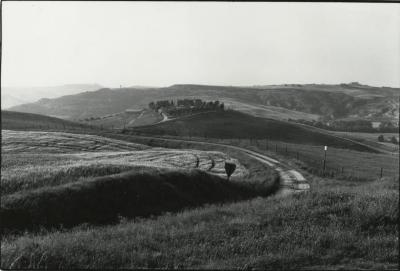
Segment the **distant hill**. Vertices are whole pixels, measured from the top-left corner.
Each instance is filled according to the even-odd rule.
[[[379,119],[379,121],[398,121],[400,89],[396,88],[378,87],[367,86],[355,83],[335,85],[318,85],[314,84],[302,85],[283,85],[248,87],[196,85],[174,85],[162,88],[125,88],[109,89],[105,88],[94,91],[65,96],[53,99],[43,99],[34,103],[26,104],[13,107],[10,110],[25,112],[36,113],[62,117],[68,119],[81,119],[89,117],[98,117],[123,111],[127,109],[142,109],[147,107],[148,103],[155,100],[185,98],[199,98],[203,100],[219,100],[226,103],[231,108],[257,116],[278,119],[304,119],[308,120],[325,119],[335,119],[358,118],[372,120]]]
[[[37,130],[60,129],[90,129],[90,126],[83,124],[76,123],[74,122],[52,117],[37,114],[17,112],[2,110],[1,113],[1,129],[8,130]]]
[[[256,117],[232,110],[226,111],[212,112],[190,116],[153,125],[144,126],[131,128],[130,131],[156,135],[189,136],[195,136],[215,138],[247,138],[264,139],[303,144],[324,146],[325,145],[340,148],[357,150],[358,151],[377,152],[374,150],[362,145],[321,132],[313,128],[309,128],[304,126],[283,121]]]
[[[35,102],[43,98],[55,98],[66,95],[75,94],[87,91],[91,91],[96,90],[102,88],[102,86],[97,84],[70,84],[66,85],[46,87],[1,87],[1,105],[2,109],[6,109],[10,107],[16,106],[21,104]]]

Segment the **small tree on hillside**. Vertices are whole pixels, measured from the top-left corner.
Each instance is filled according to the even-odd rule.
[[[391,137],[391,142],[394,144],[398,144],[398,141],[396,137],[394,136]]]
[[[384,136],[383,135],[379,135],[378,138],[379,143],[380,142],[384,142]]]
[[[235,170],[236,168],[236,164],[232,162],[228,161],[226,161],[225,164],[225,169],[227,176],[228,181],[230,178],[230,177]]]

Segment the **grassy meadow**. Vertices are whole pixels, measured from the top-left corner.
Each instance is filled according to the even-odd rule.
[[[230,201],[270,194],[279,186],[277,175],[262,164],[245,160],[247,164],[251,164],[252,173],[236,159],[221,151],[205,150],[156,148],[136,143],[93,135],[77,134],[61,132],[18,131],[2,130],[2,168],[1,189],[2,201],[1,214],[5,221],[2,226],[7,235],[26,229],[71,227],[84,223],[115,223],[119,216],[132,217],[153,215],[200,205],[205,203]],[[224,167],[226,159],[236,163],[236,169],[232,176],[231,181],[227,181]]]
[[[336,132],[330,131],[330,133],[347,138],[358,141],[376,148],[379,148],[385,151],[390,152],[398,153],[399,151],[399,144],[394,144],[390,142],[390,141],[393,136],[397,138],[397,141],[399,141],[399,133],[377,133],[355,132]],[[384,138],[384,142],[379,142],[378,140],[378,136],[383,134]]]
[[[92,128],[88,125],[78,123],[61,119],[38,114],[18,112],[3,110],[1,110],[2,124],[2,129],[19,130],[48,130],[52,129],[67,130],[92,130]]]
[[[117,225],[94,227],[90,225],[83,225],[70,230],[45,232],[20,236],[8,236],[2,240],[2,250],[1,267],[6,268],[179,268],[189,268],[292,269],[398,269],[398,208],[399,204],[398,183],[388,179],[363,183],[350,181],[344,182],[331,179],[322,179],[308,175],[311,186],[311,192],[290,195],[284,198],[277,197],[257,198],[233,203],[217,204],[151,218],[124,220]]]

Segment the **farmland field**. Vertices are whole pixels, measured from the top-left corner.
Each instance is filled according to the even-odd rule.
[[[81,177],[100,176],[101,172],[110,174],[130,170],[140,166],[164,168],[197,168],[205,170],[217,175],[224,176],[224,161],[230,159],[235,161],[237,169],[232,177],[239,178],[247,175],[247,170],[236,159],[232,159],[222,152],[191,150],[175,150],[159,148],[151,148],[147,146],[93,135],[87,135],[58,132],[16,131],[2,130],[2,194],[49,185],[56,185],[67,182],[76,181]]]

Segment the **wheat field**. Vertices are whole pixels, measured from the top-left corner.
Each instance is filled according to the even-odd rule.
[[[25,190],[77,181],[85,177],[103,176],[146,167],[187,169],[197,168],[216,175],[225,176],[224,164],[226,160],[235,161],[237,168],[232,176],[238,178],[245,176],[249,173],[244,166],[237,160],[222,152],[193,150],[189,149],[179,150],[163,148],[152,148],[148,146],[94,135],[75,134],[59,132],[18,131],[2,130],[2,162],[1,191],[3,195]]]

